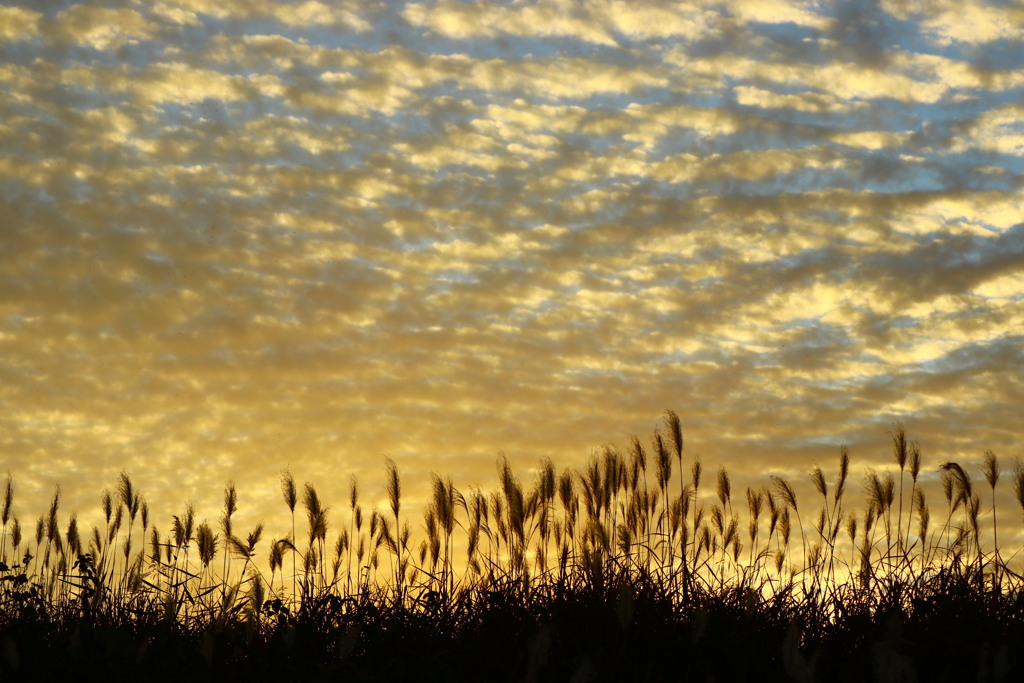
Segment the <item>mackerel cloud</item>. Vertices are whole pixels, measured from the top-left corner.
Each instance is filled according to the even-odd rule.
[[[801,473],[814,461],[831,464],[840,443],[850,443],[855,465],[888,463],[885,431],[902,419],[931,461],[1021,455],[1024,345],[1024,10],[1020,4],[971,2],[635,2],[276,2],[268,0],[30,1],[0,7],[0,462],[20,486],[14,508],[28,519],[61,481],[68,507],[91,513],[100,492],[125,468],[158,505],[212,505],[229,478],[257,508],[286,466],[339,500],[352,472],[377,496],[383,454],[395,458],[413,496],[431,469],[487,488],[499,449],[524,471],[545,454],[563,466],[580,464],[601,444],[649,433],[666,407],[681,414],[688,450],[754,481],[766,472]]]

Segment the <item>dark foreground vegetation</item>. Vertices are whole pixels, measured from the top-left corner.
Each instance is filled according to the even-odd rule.
[[[955,462],[938,468],[941,496],[934,523],[924,488],[920,450],[896,424],[891,444],[896,467],[886,474],[867,473],[865,504],[852,511],[844,505],[850,463],[844,447],[832,477],[816,466],[809,473],[815,496],[799,501],[791,483],[779,476],[735,496],[725,469],[704,480],[701,463],[686,457],[679,419],[669,410],[647,448],[635,437],[625,454],[608,447],[580,470],[559,472],[544,460],[525,486],[500,457],[497,486],[492,493],[457,491],[450,480],[435,476],[427,510],[412,516],[402,507],[399,470],[387,460],[388,508],[364,514],[355,480],[340,512],[329,512],[310,483],[300,490],[287,472],[282,478],[283,514],[291,515],[289,537],[263,540],[262,526],[248,532],[232,527],[238,497],[229,484],[218,524],[197,523],[191,506],[176,516],[165,534],[152,523],[148,507],[126,474],[102,499],[105,526],[82,532],[74,517],[60,521],[58,492],[48,512],[27,529],[11,515],[13,487],[9,477],[3,507],[0,563],[0,680],[35,680],[458,681],[531,681],[676,680],[713,681],[1020,681],[1024,672],[1024,581],[1000,551],[994,496],[1002,474],[996,456],[988,451],[977,483]],[[1018,465],[1011,477],[1016,497],[1024,507],[1024,470]]]

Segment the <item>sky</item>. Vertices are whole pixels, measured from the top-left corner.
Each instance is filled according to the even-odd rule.
[[[928,478],[945,459],[973,465],[991,448],[1007,470],[1024,451],[1024,3],[954,0],[800,1],[373,2],[242,0],[6,0],[0,8],[0,465],[15,481],[14,511],[28,528],[61,484],[61,514],[98,519],[100,492],[127,471],[163,532],[191,500],[200,519],[216,520],[226,482],[238,485],[240,527],[262,520],[280,537],[288,516],[277,487],[283,469],[314,484],[338,516],[345,509],[350,475],[357,475],[366,507],[385,500],[384,457],[394,458],[402,477],[406,509],[417,510],[433,472],[491,491],[500,450],[525,481],[541,457],[575,468],[608,443],[625,449],[633,433],[646,442],[667,408],[679,413],[686,440],[685,459],[730,469],[736,491],[782,473],[806,493],[813,462],[834,473],[840,444],[850,446],[853,479],[893,466],[888,434],[898,419],[921,445]]]

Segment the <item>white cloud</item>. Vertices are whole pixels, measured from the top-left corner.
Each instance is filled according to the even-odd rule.
[[[111,8],[88,5],[75,5],[57,15],[55,35],[62,40],[105,51],[118,48],[127,44],[154,38],[158,30],[158,25],[149,21],[137,11],[127,8]]]
[[[540,36],[572,37],[595,44],[614,45],[614,40],[607,28],[594,21],[588,13],[574,12],[567,3],[542,2],[510,6],[500,4],[451,2],[447,1],[428,4],[408,3],[402,14],[412,24],[427,27],[432,31],[450,38],[465,39],[480,37],[493,37],[500,33],[524,36]]]
[[[176,3],[165,0],[161,0],[152,4],[150,11],[153,17],[162,21],[179,25],[198,26],[202,24],[194,10],[179,6]]]
[[[907,141],[909,134],[904,132],[875,130],[875,131],[840,132],[834,134],[830,137],[835,142],[847,146],[861,148],[876,151],[900,146]]]
[[[944,46],[954,43],[983,44],[1002,39],[1017,41],[1024,39],[1024,9],[1018,5],[1010,4],[999,7],[985,2],[953,2],[949,0],[942,0],[931,3],[922,25],[925,32],[934,36],[937,44]]]
[[[829,18],[812,11],[819,6],[816,1],[760,0],[730,0],[726,4],[731,14],[747,22],[758,22],[774,24],[792,23],[797,25],[820,29],[826,27],[829,23]]]
[[[978,148],[994,152],[1013,156],[1024,157],[1024,106],[1016,105],[1007,105],[985,112],[973,125],[973,142]]]

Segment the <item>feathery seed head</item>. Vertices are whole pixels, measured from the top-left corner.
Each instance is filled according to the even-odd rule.
[[[564,510],[568,513],[575,505],[575,478],[571,470],[566,468],[559,477],[558,486],[559,499]]]
[[[235,485],[233,481],[230,481],[225,489],[224,500],[224,514],[228,517],[232,516],[237,510],[237,497]]]
[[[882,482],[882,492],[884,505],[884,509],[890,509],[894,501],[895,491],[895,481],[892,473],[886,473],[884,480]]]
[[[2,513],[0,516],[0,524],[5,526],[8,522],[10,518],[10,513],[12,505],[13,495],[13,482],[11,474],[9,472],[6,481],[5,492]]]
[[[59,537],[59,531],[57,527],[57,515],[59,507],[59,502],[61,490],[59,484],[56,488],[47,519],[47,525],[46,536],[49,541],[52,542]]]
[[[924,508],[926,504],[925,494],[923,490],[919,488],[914,489],[913,504],[913,509],[918,511]]]
[[[952,477],[952,483],[956,497],[955,504],[966,503],[972,495],[972,487],[970,477],[957,462],[946,462],[941,465],[941,470],[951,473]]]
[[[1024,464],[1022,464],[1020,460],[1017,460],[1015,466],[1013,476],[1013,484],[1015,496],[1024,511]]]
[[[908,446],[905,432],[903,424],[898,421],[894,423],[894,429],[892,433],[893,447],[893,453],[896,461],[901,471],[904,470],[908,454]]]
[[[328,526],[327,521],[327,514],[328,508],[323,506],[315,489],[312,484],[306,483],[304,487],[303,504],[306,510],[309,529],[309,537],[311,542],[315,540],[323,541],[326,536]]]
[[[729,501],[731,500],[731,486],[728,474],[725,468],[721,467],[718,472],[717,479],[717,495],[723,506]]]
[[[639,483],[641,472],[638,461],[634,458],[630,462],[628,471],[628,475],[626,478],[626,487],[631,490],[635,490],[639,487]]]
[[[730,520],[723,534],[723,540],[722,547],[726,548],[735,542],[738,536],[737,532],[738,526],[738,520],[734,517],[730,519]]]
[[[672,464],[670,454],[666,447],[663,439],[661,433],[656,433],[653,440],[653,444],[656,460],[656,473],[659,487],[666,488],[671,475]]]
[[[134,500],[133,485],[128,475],[122,470],[119,475],[118,492],[121,502],[127,509],[131,510]]]
[[[769,538],[774,534],[780,515],[780,510],[775,500],[770,491],[766,491],[766,499],[769,511]]]
[[[443,480],[435,473],[431,473],[433,493],[433,504],[439,522],[447,535],[451,535],[454,529],[455,519],[455,492],[451,478]]]
[[[540,471],[538,477],[540,495],[545,504],[549,503],[554,500],[556,476],[554,465],[549,457],[544,457],[541,462]]]
[[[647,460],[645,452],[639,438],[634,434],[631,438],[631,452],[632,460],[641,471],[646,472]]]
[[[979,533],[979,524],[980,500],[979,496],[976,494],[972,494],[966,502],[966,509],[972,532],[976,538]]]
[[[775,486],[777,495],[787,507],[791,507],[797,511],[797,502],[795,493],[789,483],[781,477],[776,475],[771,475],[771,479]]]
[[[193,537],[195,512],[193,504],[191,502],[187,504],[186,511],[184,518],[184,537],[185,543],[189,543]]]
[[[847,446],[843,445],[840,449],[840,464],[838,476],[836,482],[834,494],[834,502],[838,503],[843,494],[849,471],[849,454]]]
[[[754,523],[759,519],[764,503],[764,491],[761,489],[754,491],[748,487],[746,493],[748,505],[748,509],[750,516]]]
[[[151,553],[150,558],[152,563],[159,563],[161,556],[161,546],[159,533],[157,528],[155,525],[151,531]],[[96,545],[99,546],[99,542],[97,541]]]
[[[811,479],[815,488],[822,497],[827,497],[827,484],[822,470],[819,465],[814,465],[811,472]]]
[[[261,538],[264,529],[264,525],[261,521],[254,529],[254,530],[247,535],[246,543],[250,556]]]
[[[283,548],[279,541],[272,539],[270,544],[269,561],[269,565],[272,573],[281,568],[283,564]]]
[[[212,531],[208,523],[204,521],[197,527],[196,534],[196,541],[199,554],[200,560],[204,568],[208,568],[215,556],[217,537]]]
[[[106,524],[110,524],[112,512],[112,497],[110,491],[106,489],[103,490],[101,498],[101,502]]]
[[[385,466],[387,474],[387,480],[386,487],[389,500],[393,515],[398,518],[400,509],[400,500],[401,488],[399,475],[397,467],[391,458],[385,458]]]
[[[712,524],[720,536],[723,532],[724,526],[724,517],[723,510],[717,506],[713,506],[711,512]]]
[[[698,545],[697,554],[710,550],[711,544],[711,536],[709,528],[705,523],[698,526],[697,538],[698,536]]]
[[[293,513],[297,504],[297,491],[294,479],[290,471],[287,470],[281,474],[281,487],[283,499],[290,511]]]
[[[303,504],[311,525],[314,520],[322,511],[322,505],[314,486],[307,482],[304,487]]]
[[[600,491],[602,499],[602,507],[607,509],[611,500],[620,487],[623,480],[621,466],[621,458],[616,450],[611,447],[607,446],[603,449],[602,460],[603,477]]]
[[[875,472],[871,471],[867,476],[865,484],[865,489],[869,509],[874,510],[880,510],[884,509],[884,494],[882,482],[879,476]]]
[[[915,441],[910,443],[910,467],[912,479],[916,484],[919,475],[921,463],[921,450],[919,444]]]
[[[940,469],[940,477],[944,495],[947,501],[947,503],[952,504],[953,487],[953,475],[948,469]]]
[[[987,449],[984,454],[984,460],[983,471],[987,481],[992,489],[994,489],[1001,473],[997,458],[993,451]]]
[[[81,554],[82,547],[78,529],[77,518],[76,514],[73,514],[69,520],[66,536],[67,545],[71,553],[75,555]]]
[[[682,433],[680,420],[677,414],[672,410],[665,410],[665,421],[671,442],[677,457],[677,459],[681,460],[684,446],[683,433]]]
[[[123,519],[123,512],[124,508],[118,505],[115,509],[113,522],[109,531],[109,540],[112,541],[116,536],[122,525]]]
[[[306,575],[309,575],[315,572],[318,560],[316,548],[315,546],[310,546],[307,551],[303,556],[303,570]]]
[[[180,516],[174,515],[172,519],[172,532],[174,536],[174,544],[176,548],[180,548],[185,544],[184,525]]]

